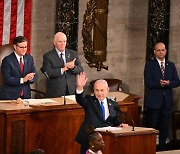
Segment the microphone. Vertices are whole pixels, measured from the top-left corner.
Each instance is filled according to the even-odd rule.
[[[134,121],[132,117],[128,114],[121,111],[119,107],[120,106],[114,106],[114,111],[115,109],[118,113],[119,115],[119,113],[123,114],[131,120],[132,124],[132,131],[135,131],[134,126]]]
[[[40,68],[40,69],[43,74],[44,74],[47,79],[49,79],[49,77],[46,71],[45,71],[43,67]]]
[[[63,96],[64,100],[64,105],[66,105],[66,101],[65,92],[64,94],[64,98]]]
[[[65,80],[65,84],[66,83],[64,88],[63,91],[64,89],[63,95],[64,93],[64,105],[66,105],[66,96],[65,98],[66,94],[66,89],[67,91],[66,84],[67,84]],[[66,81],[66,70],[64,73],[65,79]]]

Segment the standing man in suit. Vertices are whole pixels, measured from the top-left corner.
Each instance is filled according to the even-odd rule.
[[[84,72],[82,72],[77,76],[77,80],[76,99],[77,103],[83,107],[85,112],[85,117],[82,125],[76,137],[76,141],[81,144],[81,154],[85,154],[85,153],[88,148],[88,144],[87,140],[85,136],[85,128],[90,125],[90,126],[94,126],[95,128],[99,127],[112,126],[118,126],[125,127],[128,125],[120,123],[119,114],[116,109],[114,108],[118,106],[117,102],[113,101],[112,100],[107,98],[107,95],[109,91],[108,83],[104,80],[97,80],[94,85],[94,96],[86,95],[84,98],[83,93],[83,87],[85,86],[86,82],[86,76]]]
[[[82,68],[76,51],[71,50],[66,48],[66,44],[67,38],[65,34],[61,32],[57,32],[54,37],[54,41],[53,41],[55,48],[47,53],[43,56],[43,65],[41,69],[42,73],[44,73],[45,74],[47,78],[46,97],[59,97],[65,95],[71,95],[75,94],[76,84],[76,75],[83,71],[83,68]]]
[[[37,79],[36,70],[34,64],[33,58],[31,55],[27,54],[26,55],[27,47],[27,40],[25,37],[21,36],[17,36],[13,41],[13,44],[14,52],[7,56],[2,60],[2,64],[1,69],[3,81],[2,92],[2,99],[8,99],[27,98],[25,99],[31,98],[30,88],[30,84],[35,82]]]
[[[168,128],[171,112],[171,111],[173,104],[173,97],[172,88],[179,87],[180,83],[176,69],[175,64],[165,59],[165,54],[166,56],[167,51],[164,44],[160,42],[155,45],[154,53],[156,58],[145,65],[144,75],[145,85],[147,88],[147,93],[145,102],[145,106],[147,109],[147,119],[148,127],[151,127],[159,130],[159,144],[158,151],[162,151],[166,149],[166,141],[168,133]]]

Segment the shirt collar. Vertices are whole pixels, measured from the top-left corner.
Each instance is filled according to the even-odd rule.
[[[59,56],[61,52],[62,53],[63,53],[64,56],[65,54],[65,50],[63,51],[59,51],[56,47],[55,49],[57,52]]]
[[[19,56],[16,52],[14,52],[16,57],[19,62],[20,62],[20,59],[21,57],[23,62],[23,56]]]
[[[163,63],[165,67],[165,59],[164,57],[163,61],[159,60],[160,59],[156,58],[160,66],[161,66],[161,62],[163,62]]]

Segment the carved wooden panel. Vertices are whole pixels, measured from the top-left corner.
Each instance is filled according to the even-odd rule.
[[[14,121],[16,122],[12,122],[11,133],[12,131],[11,136],[11,154],[24,154],[25,137],[25,121]]]

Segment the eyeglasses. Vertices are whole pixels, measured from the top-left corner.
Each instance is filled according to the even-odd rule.
[[[21,49],[26,49],[27,47],[28,46],[24,46],[26,47],[15,45]]]

